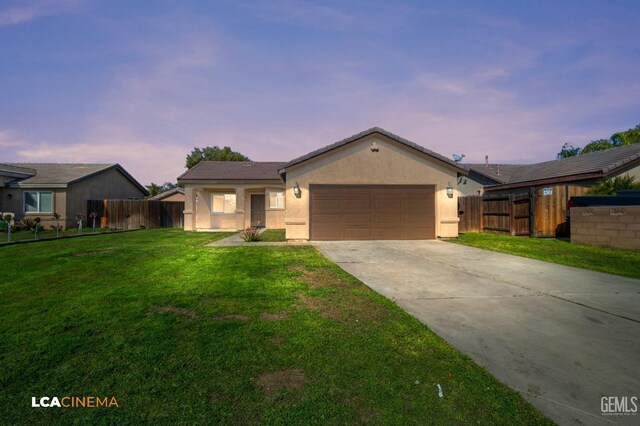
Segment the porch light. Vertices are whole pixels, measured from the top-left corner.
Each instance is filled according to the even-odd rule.
[[[449,181],[446,187],[446,193],[449,198],[453,198],[453,187]]]
[[[296,198],[300,198],[301,196],[301,189],[299,183],[296,181],[295,185],[293,189],[294,194]]]

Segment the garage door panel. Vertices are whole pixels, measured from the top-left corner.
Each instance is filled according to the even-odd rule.
[[[358,239],[362,239],[367,240],[372,239],[371,228],[344,228],[344,239],[351,239],[355,240]]]
[[[432,206],[427,199],[403,199],[402,202],[402,208],[404,211],[411,210],[426,211]]]
[[[372,203],[371,199],[365,199],[357,200],[351,199],[343,200],[342,206],[346,211],[353,210],[370,210],[372,207]]]
[[[314,215],[313,219],[316,224],[327,224],[340,223],[342,220],[342,214],[318,214]]]
[[[343,223],[346,225],[362,225],[360,226],[368,225],[366,226],[373,224],[372,215],[373,214],[368,213],[364,214],[343,214]]]
[[[434,219],[433,215],[426,213],[405,213],[403,223],[407,224],[411,224],[420,223],[428,224],[433,223]],[[430,227],[427,225],[425,225],[425,227]]]
[[[434,186],[336,185],[310,185],[310,238],[317,240],[358,240],[381,239],[422,239],[435,238],[435,193]]]
[[[396,224],[401,225],[404,221],[404,217],[403,213],[399,212],[392,213],[375,213],[374,216],[375,224],[386,225],[391,225]]]

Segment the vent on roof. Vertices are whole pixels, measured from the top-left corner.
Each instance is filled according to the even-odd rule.
[[[244,163],[243,166],[246,167],[255,167],[255,164],[253,163]]]

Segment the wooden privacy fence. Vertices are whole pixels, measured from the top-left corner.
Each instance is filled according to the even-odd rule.
[[[484,196],[482,203],[482,215],[483,229],[492,231],[508,233],[515,236],[519,236],[530,235],[530,198],[528,194],[507,194],[509,195]]]
[[[90,216],[93,211],[97,214],[96,220],[96,224],[103,228],[122,229],[151,228],[183,228],[183,220],[184,202],[170,202],[150,200],[138,200],[106,199],[104,200],[88,200],[87,205],[87,226],[91,226],[92,222]]]
[[[583,195],[588,191],[587,187],[568,185],[557,185],[548,187],[531,189],[528,193],[518,194],[486,194],[482,196],[467,196],[458,198],[459,214],[459,232],[481,232],[485,230],[489,231],[507,233],[517,236],[552,237],[563,237],[569,235],[568,202],[571,196]]]

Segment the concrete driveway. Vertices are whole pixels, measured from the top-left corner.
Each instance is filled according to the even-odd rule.
[[[315,246],[331,260],[381,294],[392,299],[442,337],[487,369],[504,383],[517,390],[544,413],[560,424],[640,423],[640,413],[629,416],[601,415],[601,396],[640,397],[640,281],[553,264],[439,241],[367,241],[363,242],[313,242]]]

